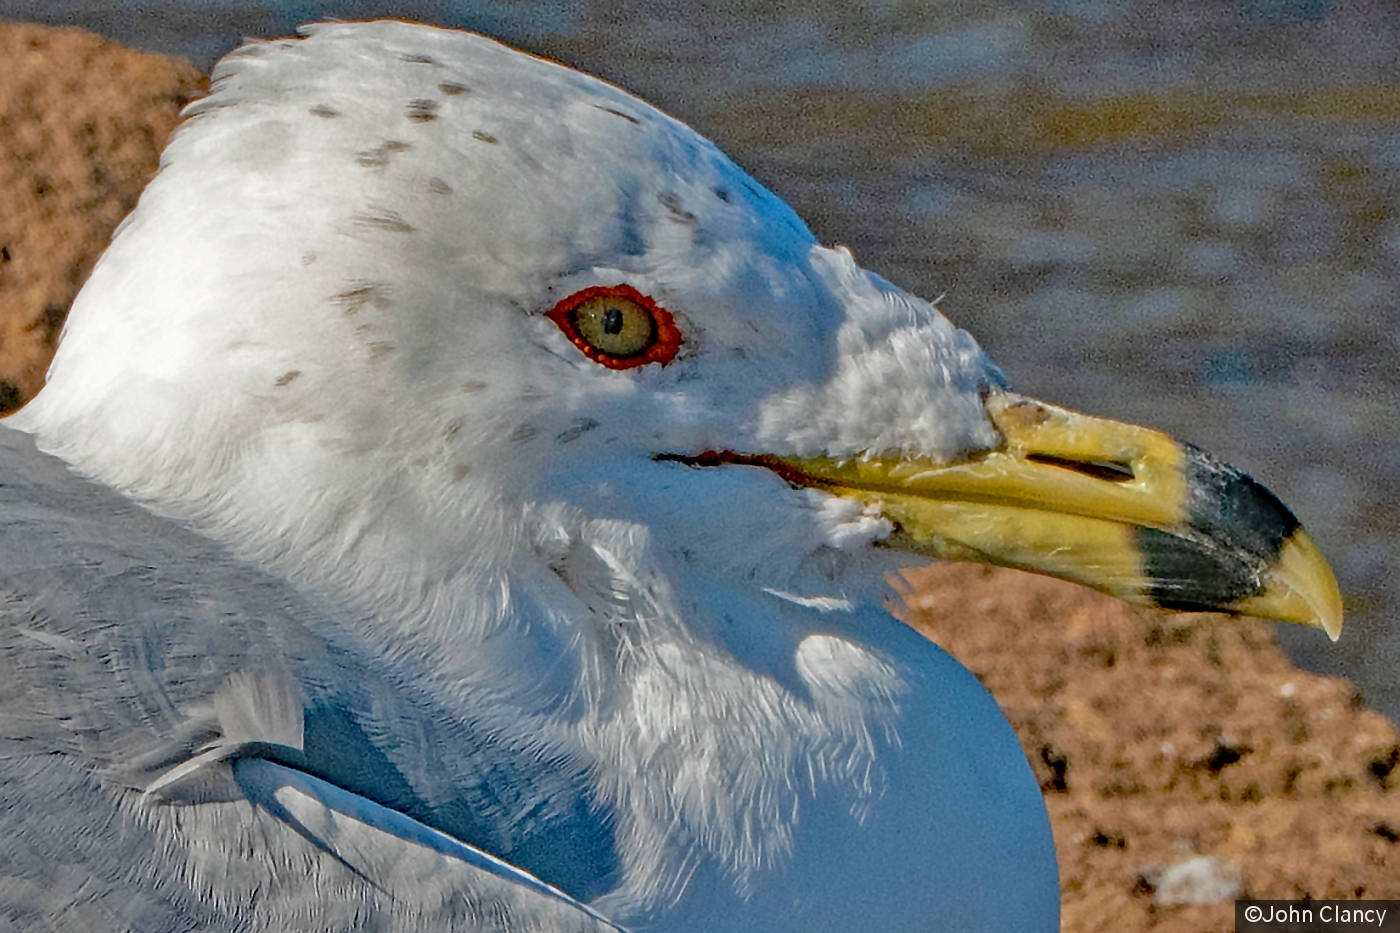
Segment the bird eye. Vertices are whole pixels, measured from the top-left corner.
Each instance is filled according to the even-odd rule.
[[[596,362],[613,369],[627,369],[651,363],[667,363],[674,358],[681,342],[681,336],[672,316],[651,299],[627,285],[586,288],[559,302],[547,314],[583,353]]]

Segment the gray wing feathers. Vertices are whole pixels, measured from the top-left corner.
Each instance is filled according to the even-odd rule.
[[[18,433],[0,427],[0,929],[97,931],[435,929],[521,931],[612,929],[587,909],[511,866],[352,792],[288,768],[303,753],[303,711],[309,709],[358,742],[377,735],[384,763],[361,782],[387,781],[407,808],[431,814],[412,788],[425,784],[484,801],[483,833],[509,849],[511,832],[530,822],[462,774],[486,770],[480,737],[422,706],[411,693],[323,637],[332,625],[285,583],[237,562],[209,542],[76,477]]]

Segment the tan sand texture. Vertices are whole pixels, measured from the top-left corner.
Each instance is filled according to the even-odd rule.
[[[67,309],[119,222],[135,205],[183,105],[199,92],[206,80],[188,63],[133,51],[91,33],[23,24],[0,25],[0,234],[0,410],[14,408],[38,391]]]

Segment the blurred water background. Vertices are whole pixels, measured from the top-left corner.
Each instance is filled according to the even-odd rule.
[[[1316,671],[1353,677],[1367,701],[1400,722],[1400,717],[1400,430],[1400,9],[1390,0],[912,0],[729,0],[671,4],[574,0],[343,2],[332,0],[0,0],[0,17],[86,27],[140,48],[185,56],[204,69],[243,38],[288,35],[300,21],[390,15],[479,30],[610,79],[692,125],[795,207],[824,242],[849,245],[863,265],[930,299],[978,338],[1022,390],[1074,408],[1157,426],[1214,452],[1264,481],[1295,509],[1338,571],[1350,615],[1340,645],[1315,632],[1284,625],[1278,638],[1297,663]]]

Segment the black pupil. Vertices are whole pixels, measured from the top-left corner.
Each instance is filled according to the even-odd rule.
[[[616,335],[622,332],[624,324],[623,314],[618,308],[610,307],[604,313],[602,321],[603,331],[607,334],[612,335]]]

